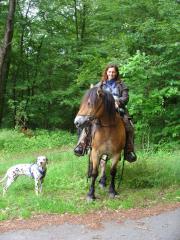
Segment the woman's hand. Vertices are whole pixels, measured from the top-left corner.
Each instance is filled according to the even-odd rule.
[[[117,109],[120,107],[119,104],[120,106],[119,101],[115,101],[115,108]]]

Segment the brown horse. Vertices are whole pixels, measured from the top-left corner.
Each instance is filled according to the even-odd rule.
[[[114,197],[117,193],[115,189],[115,179],[117,168],[117,166],[121,156],[121,152],[124,148],[126,139],[125,128],[123,121],[119,114],[116,111],[115,106],[115,102],[113,96],[108,92],[103,90],[99,87],[95,87],[88,90],[83,99],[80,108],[74,121],[75,126],[83,128],[92,125],[93,130],[92,136],[92,140],[91,145],[92,149],[90,152],[90,163],[91,169],[90,174],[92,178],[91,186],[88,195],[88,199],[95,199],[95,182],[98,175],[98,171],[99,165],[103,156],[108,156],[108,159],[112,159],[112,162],[110,170],[111,177],[111,181],[109,189],[110,196]],[[101,179],[102,183],[106,180]]]

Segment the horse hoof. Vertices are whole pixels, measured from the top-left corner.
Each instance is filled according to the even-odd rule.
[[[112,193],[109,193],[109,197],[112,199],[114,199],[116,194]]]
[[[88,203],[93,202],[95,200],[95,196],[90,196],[88,195],[86,199]]]
[[[111,199],[115,198],[118,194],[116,191],[115,192],[111,192],[110,191],[109,196]]]

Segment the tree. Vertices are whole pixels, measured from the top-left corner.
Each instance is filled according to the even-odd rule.
[[[1,47],[0,48],[0,127],[1,125],[3,116],[4,104],[4,96],[6,89],[6,80],[8,73],[10,61],[10,57],[9,57],[11,50],[11,43],[13,36],[14,17],[16,5],[16,0],[9,0],[9,8],[7,18],[6,25],[3,42]]]
[[[81,97],[92,82],[96,83],[101,77],[101,72],[106,64],[112,62],[119,66],[122,77],[130,89],[130,100],[128,107],[136,122],[137,135],[142,142],[157,142],[167,139],[176,139],[178,128],[177,120],[178,106],[178,61],[179,45],[177,20],[179,12],[179,2],[170,0],[115,0],[111,1],[107,0],[18,0],[14,30],[13,45],[11,56],[11,65],[8,76],[4,105],[7,110],[4,116],[5,121],[3,121],[5,127],[14,127],[15,120],[27,122],[30,128],[45,128],[49,129],[56,128],[73,129],[73,118],[79,106]],[[4,22],[4,12],[0,8],[0,23]],[[2,39],[2,31],[0,27],[0,36]]]

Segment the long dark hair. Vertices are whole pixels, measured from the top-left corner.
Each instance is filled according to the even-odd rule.
[[[116,80],[121,80],[118,67],[116,64],[108,64],[105,68],[102,74],[101,81],[102,82],[107,81],[108,77],[107,76],[107,70],[110,68],[114,68],[116,71],[117,75],[116,76]]]

